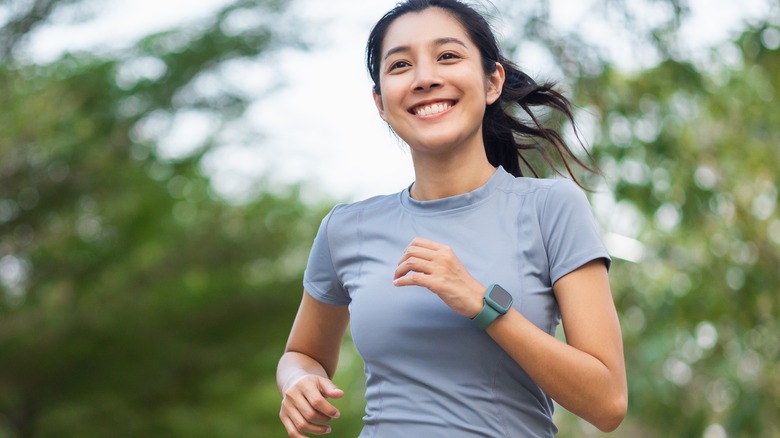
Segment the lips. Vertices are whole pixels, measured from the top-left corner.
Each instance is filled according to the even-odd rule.
[[[428,116],[440,113],[446,111],[458,102],[454,100],[441,100],[439,101],[431,101],[423,102],[409,109],[409,112],[415,115],[420,116]]]

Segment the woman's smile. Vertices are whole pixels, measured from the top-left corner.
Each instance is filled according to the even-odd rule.
[[[450,100],[428,101],[420,103],[409,109],[410,113],[420,117],[428,118],[432,116],[436,116],[448,112],[451,108],[457,104],[457,100]]]

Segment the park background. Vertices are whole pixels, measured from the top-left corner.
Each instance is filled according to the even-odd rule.
[[[282,437],[274,372],[301,295],[302,270],[320,219],[334,203],[399,190],[411,181],[408,155],[374,116],[361,48],[371,24],[393,3],[297,0],[215,0],[199,11],[194,2],[131,2],[119,15],[99,0],[4,0],[0,2],[0,437],[186,436],[191,437]],[[510,56],[536,78],[557,80],[576,105],[582,133],[605,176],[582,176],[594,191],[589,195],[614,263],[611,272],[613,292],[622,323],[629,380],[629,415],[612,437],[780,437],[780,275],[780,212],[777,207],[780,166],[780,4],[775,0],[739,2],[667,0],[495,1],[487,6]],[[362,413],[362,365],[347,338],[336,382],[347,391],[332,437],[356,437]],[[563,437],[603,435],[559,407],[555,417]],[[80,41],[76,29],[103,22],[113,13],[112,24],[93,27],[91,41]],[[703,10],[732,17],[730,28],[701,16]],[[155,22],[153,11],[165,9],[178,20]],[[339,34],[350,36],[349,50],[339,46]],[[717,38],[696,39],[716,28]],[[128,23],[142,31],[125,34]]]

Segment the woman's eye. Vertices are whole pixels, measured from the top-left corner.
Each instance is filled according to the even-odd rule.
[[[410,64],[405,61],[398,61],[390,65],[390,70],[392,70],[400,68],[405,68],[410,66]]]
[[[442,54],[439,59],[441,60],[445,60],[460,59],[458,58],[460,57],[453,53],[448,52],[443,54]]]

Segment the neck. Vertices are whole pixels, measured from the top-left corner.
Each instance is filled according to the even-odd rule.
[[[473,191],[484,185],[491,177],[497,169],[488,162],[483,149],[481,156],[471,157],[450,157],[446,159],[435,157],[413,156],[415,175],[415,181],[410,191],[410,196],[416,200],[423,201],[439,199],[459,195]]]

